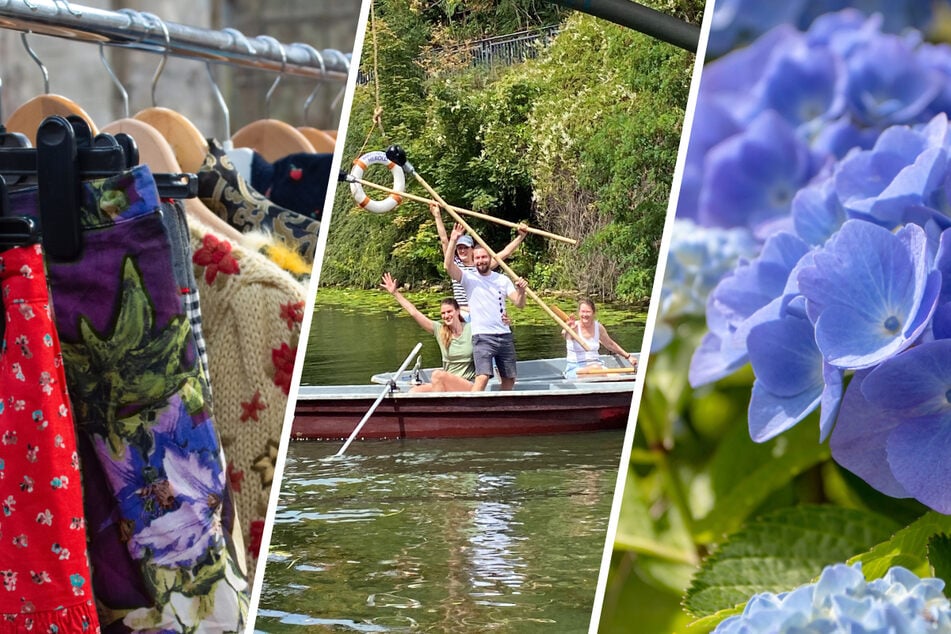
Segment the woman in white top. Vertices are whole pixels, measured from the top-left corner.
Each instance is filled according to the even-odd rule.
[[[581,368],[596,368],[603,367],[600,357],[600,345],[620,355],[636,366],[636,357],[631,353],[627,352],[609,336],[604,326],[595,319],[596,307],[591,299],[583,299],[579,303],[577,320],[572,315],[567,321],[568,325],[572,327],[588,346],[589,350],[585,349],[563,329],[562,333],[566,340],[567,351],[566,358],[567,362],[564,374],[567,379],[576,379]]]

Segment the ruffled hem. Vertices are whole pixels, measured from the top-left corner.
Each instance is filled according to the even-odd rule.
[[[99,634],[100,630],[98,618],[93,599],[88,599],[74,605],[61,607],[53,610],[39,611],[32,611],[29,602],[24,602],[24,607],[19,613],[0,613],[0,634],[9,634],[26,632],[44,634]]]

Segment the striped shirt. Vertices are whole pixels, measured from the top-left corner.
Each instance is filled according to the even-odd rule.
[[[452,279],[452,285],[453,297],[460,306],[461,307],[468,307],[469,303],[465,289],[460,282]],[[458,256],[459,255],[454,255],[454,262],[461,271],[476,271],[476,266],[466,266]]]

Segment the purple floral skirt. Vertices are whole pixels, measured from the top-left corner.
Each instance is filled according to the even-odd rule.
[[[247,610],[247,583],[233,537],[234,515],[223,456],[213,419],[208,379],[198,359],[197,344],[183,302],[189,290],[178,287],[173,271],[175,256],[160,211],[160,201],[148,167],[140,166],[119,176],[83,184],[80,214],[83,245],[81,256],[74,262],[48,262],[56,325],[61,340],[68,385],[77,423],[94,590],[103,632],[148,631],[242,631]],[[14,215],[37,214],[34,193],[10,196]]]

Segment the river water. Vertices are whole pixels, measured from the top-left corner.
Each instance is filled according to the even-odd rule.
[[[266,632],[553,632],[587,632],[621,452],[623,431],[579,434],[491,439],[375,441],[354,443],[342,458],[332,458],[342,443],[296,442],[290,445],[255,629]],[[417,341],[424,341],[424,366],[438,365],[436,344],[408,317],[361,315],[321,307],[315,317],[303,382],[314,384],[364,383],[371,373],[396,368]],[[551,328],[522,326],[515,331],[521,359],[563,355],[564,343]],[[623,344],[636,349],[637,326],[610,330]]]
[[[342,458],[329,458],[340,448],[338,443],[294,442],[285,470],[281,501],[275,520],[256,629],[271,632],[333,631],[372,632],[585,632],[589,622],[615,482],[623,434],[619,431],[562,436],[444,441],[383,441],[354,444]]]

